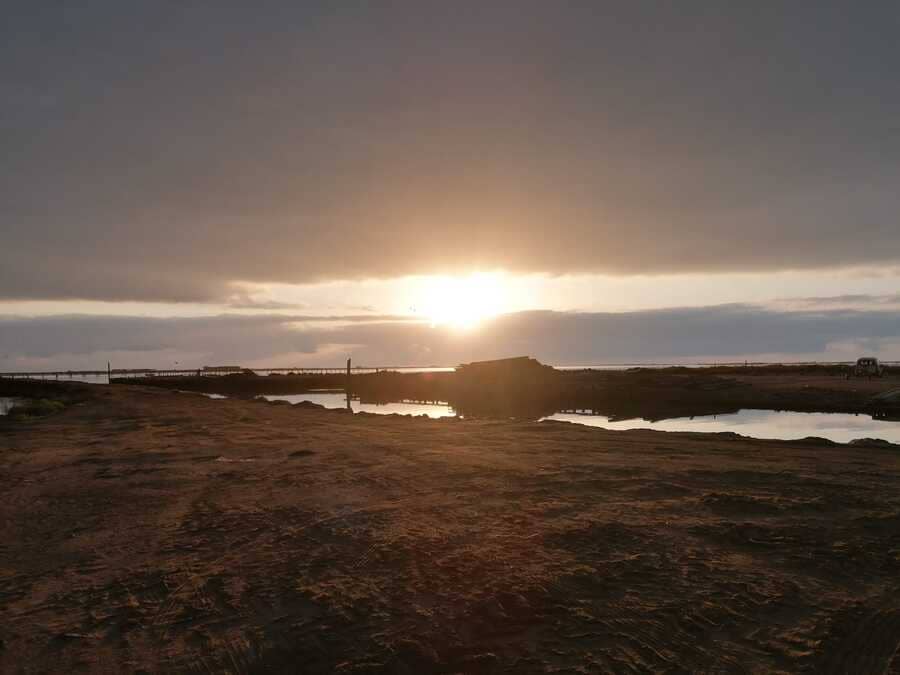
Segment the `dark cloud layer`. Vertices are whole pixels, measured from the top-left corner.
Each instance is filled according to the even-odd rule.
[[[845,294],[847,295],[821,297],[787,298],[777,301],[786,304],[796,304],[807,305],[811,307],[862,306],[871,305],[884,307],[900,304],[900,294]]]
[[[855,349],[878,352],[885,348],[894,350],[888,356],[900,359],[900,312],[851,311],[777,312],[743,304],[703,308],[662,310],[618,314],[592,313],[526,312],[502,316],[469,333],[459,333],[390,317],[336,317],[332,319],[272,316],[230,316],[168,319],[120,317],[90,317],[0,318],[0,370],[17,370],[16,364],[43,362],[47,367],[66,368],[96,360],[102,365],[110,353],[119,353],[117,366],[150,365],[162,367],[177,359],[186,367],[223,363],[282,363],[287,357],[293,365],[316,363],[340,364],[347,355],[366,365],[450,365],[475,359],[528,354],[550,363],[567,364],[664,360],[681,361],[721,357],[735,358],[762,354],[805,355],[826,353],[836,345],[849,344]]]
[[[200,300],[224,297],[229,280],[294,282],[502,266],[512,270],[615,273],[802,268],[899,262],[900,88],[898,84],[900,9],[894,2],[566,2],[516,1],[348,3],[318,2],[55,2],[31,0],[4,4],[0,50],[0,297]]]

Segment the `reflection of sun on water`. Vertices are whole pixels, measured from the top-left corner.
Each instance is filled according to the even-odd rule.
[[[414,311],[429,320],[435,326],[446,326],[459,330],[471,330],[487,319],[507,310],[508,298],[508,291],[503,275],[496,273],[479,273],[463,277],[435,277],[425,280],[419,291]]]

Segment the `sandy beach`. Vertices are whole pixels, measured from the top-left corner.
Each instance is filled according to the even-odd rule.
[[[835,445],[819,441],[773,442],[718,435],[605,431],[561,423],[439,420],[365,415],[249,401],[219,400],[143,387],[72,387],[65,411],[34,421],[0,420],[0,669],[4,672],[390,672],[900,672],[900,454],[891,449]]]

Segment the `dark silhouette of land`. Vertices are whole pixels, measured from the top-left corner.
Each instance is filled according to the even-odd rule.
[[[115,383],[138,384],[235,396],[252,396],[260,394],[298,394],[320,389],[346,389],[365,402],[387,402],[401,400],[446,401],[464,416],[537,419],[560,410],[589,409],[614,418],[642,417],[650,419],[730,413],[743,408],[822,412],[865,413],[885,416],[900,414],[900,398],[875,398],[900,387],[900,374],[890,369],[883,378],[847,378],[847,366],[768,366],[610,370],[557,371],[532,359],[518,358],[463,365],[454,372],[416,373],[385,372],[354,375],[257,375],[244,373],[219,377],[160,377],[113,379]]]

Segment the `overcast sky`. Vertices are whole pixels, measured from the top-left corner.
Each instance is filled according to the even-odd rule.
[[[85,0],[78,2],[5,2],[0,34],[0,341],[0,368],[100,361],[109,349],[144,359],[171,344],[199,361],[214,358],[339,360],[344,339],[367,357],[395,361],[426,358],[414,345],[428,344],[433,358],[466,359],[459,336],[439,326],[394,321],[397,314],[415,318],[428,277],[498,271],[504,278],[504,318],[465,338],[474,354],[518,320],[543,327],[540,341],[520,345],[561,362],[767,354],[827,356],[863,347],[899,359],[896,293],[900,286],[900,5],[894,2],[546,2],[542,1],[238,2]],[[111,332],[123,341],[73,349],[74,326],[99,332],[153,317],[151,336],[139,350],[124,329]],[[327,340],[275,315],[344,316]],[[735,317],[720,306],[741,306],[752,326],[738,342],[709,316]],[[253,324],[255,346],[234,351],[236,326]],[[622,325],[647,338],[618,346],[609,330]],[[677,312],[659,344],[659,310]],[[177,333],[204,325],[205,347]],[[567,336],[575,327],[591,341],[572,347]],[[349,322],[347,315],[370,315],[377,323]],[[809,324],[811,312],[824,312],[826,324]]]

